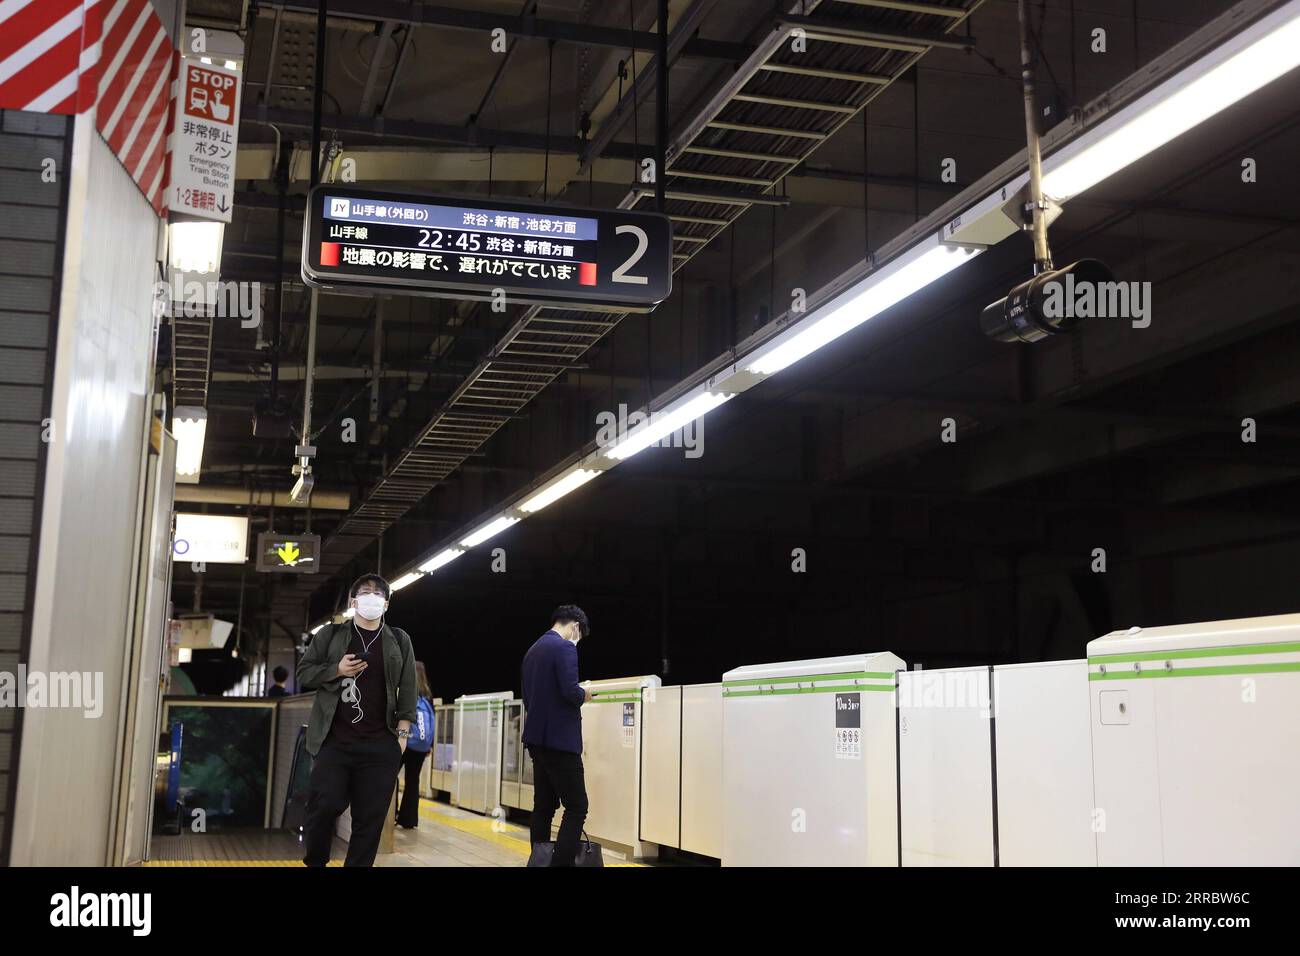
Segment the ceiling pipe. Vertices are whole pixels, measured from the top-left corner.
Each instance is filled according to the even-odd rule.
[[[196,485],[177,485],[175,497],[176,502],[240,505],[255,507],[288,507],[307,508],[307,501],[296,502],[292,500],[289,493],[281,491],[251,490],[235,487]],[[325,491],[312,491],[311,506],[318,510],[348,510],[350,506],[350,496],[349,492]]]

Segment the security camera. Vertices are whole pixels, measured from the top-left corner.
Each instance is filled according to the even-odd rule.
[[[301,503],[306,501],[310,498],[314,485],[314,476],[308,471],[304,471],[299,475],[298,479],[290,493],[290,500],[296,503]]]
[[[1075,289],[1113,281],[1113,274],[1107,266],[1095,259],[1083,259],[1060,269],[1047,270],[1013,288],[1007,296],[987,306],[980,315],[980,326],[985,335],[998,341],[1034,343],[1047,337],[1067,331],[1083,320],[1071,306]]]

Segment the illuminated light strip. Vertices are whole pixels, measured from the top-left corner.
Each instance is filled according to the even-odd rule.
[[[200,472],[207,424],[207,414],[204,408],[196,406],[177,406],[173,412],[172,431],[177,443],[175,459],[177,475],[186,477],[196,481]]]
[[[580,487],[598,475],[599,471],[579,468],[553,482],[537,494],[520,505],[520,511],[530,514],[538,511]]]
[[[453,548],[447,548],[440,552],[432,559],[419,567],[420,571],[427,574],[440,568],[451,562],[451,561],[465,553],[463,549],[451,547]]]
[[[745,370],[762,375],[771,375],[786,368],[930,284],[977,255],[981,249],[943,245],[933,240],[870,274],[852,289],[823,309],[820,315],[795,326],[745,366]]]
[[[736,393],[724,393],[705,391],[688,400],[673,410],[655,414],[653,418],[605,453],[605,457],[620,461],[629,458],[729,400]]]
[[[423,576],[421,572],[417,571],[412,571],[403,575],[390,584],[390,591],[393,592],[399,591]]]
[[[168,228],[168,234],[170,249],[169,260],[174,270],[190,273],[215,274],[220,266],[225,224],[217,221],[180,221],[171,223]]]
[[[1122,119],[1120,126],[1090,144],[1068,145],[1044,163],[1043,191],[1060,202],[1079,194],[1150,153],[1300,65],[1300,2],[1291,2],[1224,43],[1117,113]],[[1188,73],[1200,73],[1189,81]]]
[[[464,538],[460,543],[463,547],[470,548],[482,543],[518,522],[519,518],[508,515],[503,515]]]

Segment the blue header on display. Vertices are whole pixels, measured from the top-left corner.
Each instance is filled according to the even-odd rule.
[[[461,229],[529,236],[562,237],[582,241],[597,240],[597,220],[558,214],[523,213],[452,206],[441,206],[404,202],[372,202],[323,194],[323,216],[329,220],[417,226],[426,228]]]

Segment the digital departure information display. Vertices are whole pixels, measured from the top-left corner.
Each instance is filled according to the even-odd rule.
[[[600,310],[648,311],[671,294],[672,232],[668,218],[659,214],[621,210],[586,210],[519,203],[504,203],[413,194],[399,194],[322,183],[309,194],[302,262],[303,280],[318,287],[347,291],[382,290],[460,298],[490,299],[502,289],[508,300]]]

